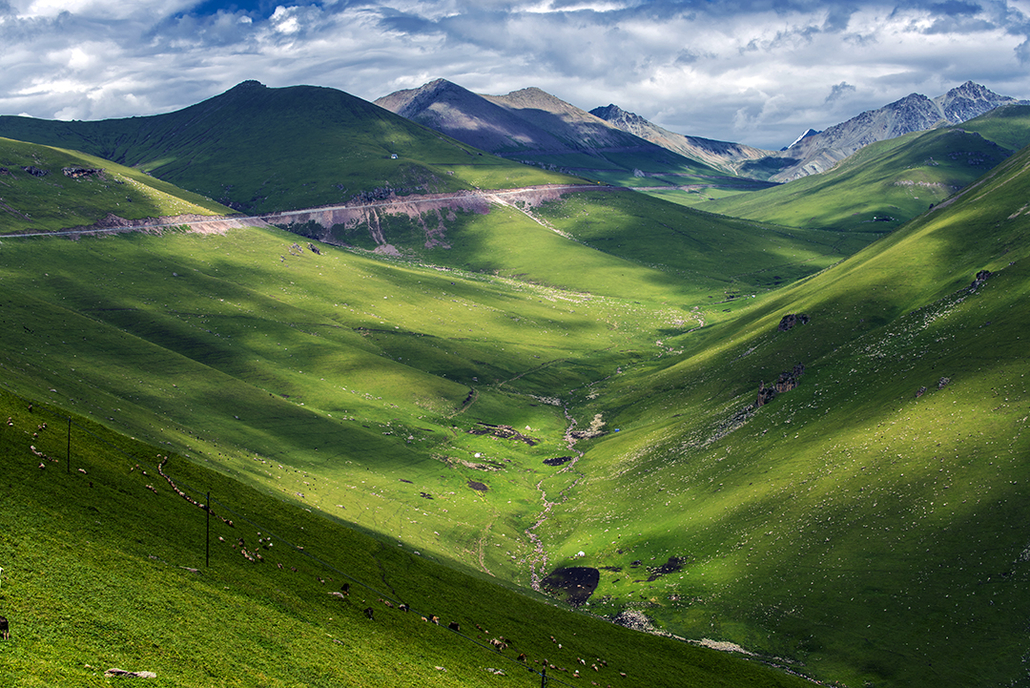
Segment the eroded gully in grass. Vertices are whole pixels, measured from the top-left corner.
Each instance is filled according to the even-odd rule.
[[[566,499],[566,492],[577,485],[583,474],[581,474],[568,486],[560,491],[557,501],[549,502],[543,485],[546,478],[541,479],[536,486],[540,493],[543,506],[543,510],[536,522],[524,531],[529,539],[533,546],[533,551],[528,558],[530,569],[530,580],[531,588],[537,592],[542,592],[540,588],[540,581],[546,574],[548,566],[548,559],[542,540],[534,531],[546,522],[554,506],[563,503]],[[574,470],[575,463],[585,454],[574,447],[577,440],[572,433],[578,422],[570,414],[567,407],[563,405],[563,412],[569,424],[566,430],[564,437],[569,450],[575,452],[576,456],[565,466],[554,475]]]

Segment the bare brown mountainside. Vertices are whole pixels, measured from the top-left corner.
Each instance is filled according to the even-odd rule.
[[[742,144],[679,134],[663,128],[634,113],[626,111],[614,104],[608,106],[595,108],[590,113],[623,130],[689,158],[697,160],[732,174],[740,174],[744,163],[774,156],[774,152],[756,148]]]
[[[527,88],[504,95],[480,95],[444,79],[437,79],[418,88],[399,91],[377,99],[376,104],[394,113],[486,151],[511,158],[532,153],[555,155],[574,153],[597,155],[608,153],[637,153],[652,159],[668,159],[671,164],[696,164],[695,158],[683,159],[677,151],[660,146],[614,126],[591,114],[537,88]],[[699,168],[703,173],[722,174],[719,170],[702,163]]]

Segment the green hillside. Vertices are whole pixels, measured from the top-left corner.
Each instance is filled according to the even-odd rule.
[[[646,375],[616,377],[588,387],[576,409],[581,423],[599,413],[616,433],[594,441],[577,467],[580,480],[541,531],[561,554],[554,563],[575,562],[601,570],[594,609],[639,608],[673,633],[731,640],[758,654],[791,657],[819,677],[846,685],[999,685],[1024,679],[1027,561],[1028,412],[1027,301],[1030,282],[1027,201],[1030,184],[1030,151],[1023,151],[951,201],[833,268],[769,296],[735,318],[688,337],[675,364]],[[781,382],[785,390],[762,407],[754,406],[761,387]],[[808,322],[780,331],[778,324],[789,314],[806,314]],[[666,561],[681,567],[651,578]],[[991,272],[986,281],[974,280],[983,269]]]
[[[713,212],[788,226],[843,230],[890,231],[947,198],[1005,159],[1013,151],[1030,143],[1030,107],[1009,105],[958,126],[919,132],[869,145],[825,173],[813,175],[772,188],[691,205]]]
[[[406,209],[377,208],[345,222],[307,219],[323,215],[318,211],[293,217],[293,222],[279,225],[306,237],[366,250],[388,248],[407,260],[517,278],[541,284],[605,295],[644,296],[664,301],[673,294],[681,294],[695,305],[749,298],[756,293],[811,274],[846,257],[876,238],[876,233],[846,233],[778,227],[690,210],[625,189],[586,189],[552,199],[471,210],[444,208],[413,213]]]
[[[553,685],[573,685],[579,674],[614,685],[683,686],[787,686],[804,684],[787,674],[678,641],[637,633],[582,614],[574,614],[447,567],[387,539],[375,539],[241,486],[238,482],[82,419],[0,390],[0,461],[4,510],[0,511],[0,609],[10,623],[11,637],[0,642],[0,671],[7,686],[106,686],[105,672],[113,668],[155,674],[146,684],[161,686],[536,686],[545,672]],[[209,520],[203,507],[209,493],[213,512]]]
[[[0,234],[39,231],[53,231],[95,224],[113,213],[126,220],[185,215],[213,215],[231,212],[228,208],[132,169],[81,153],[0,138]]]
[[[394,634],[363,640],[368,623],[357,604],[345,625],[328,596],[311,605],[233,551],[238,568],[203,585],[161,561],[197,569],[195,507],[159,508],[137,472],[118,474],[151,454],[171,454],[184,482],[239,499],[254,531],[311,535],[317,557],[376,589],[376,595],[458,618],[468,589],[483,611],[460,618],[501,627],[529,617],[533,629],[593,623],[585,613],[549,618],[515,594],[501,604],[512,616],[488,617],[491,597],[511,588],[621,622],[742,651],[801,674],[847,686],[991,685],[1024,681],[1027,561],[1027,360],[1030,151],[1024,150],[921,217],[864,248],[869,233],[784,228],[690,211],[640,195],[597,189],[535,204],[494,205],[488,213],[447,210],[377,217],[378,239],[361,223],[322,228],[346,250],[273,228],[61,238],[0,237],[0,369],[12,424],[0,429],[9,508],[0,511],[3,610],[43,631],[14,664],[26,684],[97,683],[78,647],[89,647],[100,663],[147,661],[191,685],[227,681],[224,664],[244,674],[239,683],[346,685],[365,666],[375,682],[392,684],[403,662],[412,686],[497,681],[477,649],[439,650],[437,627],[407,615]],[[572,631],[602,646],[563,646],[633,661],[642,685],[710,685],[715,679],[689,669],[703,654],[670,671],[665,656],[694,650],[682,642],[628,634],[606,624]],[[9,143],[14,175],[0,189],[60,207],[48,229],[109,208],[112,169],[73,187],[78,211],[53,203],[66,186],[32,187],[20,161],[46,157],[55,169],[78,154]],[[139,460],[97,447],[72,454],[93,460],[52,483],[65,438],[31,429],[43,408],[71,410],[96,433]],[[896,143],[890,168],[948,150],[968,153],[977,136],[942,130]],[[168,615],[233,620],[233,632],[192,638],[167,631]],[[144,596],[108,596],[99,582],[114,575],[122,591],[142,580],[155,591],[178,586],[163,609]],[[711,670],[730,685],[786,680],[784,674],[745,677],[735,662]],[[60,639],[81,617],[96,621],[89,645]],[[408,635],[417,639],[400,662],[375,658]],[[100,506],[81,494],[90,477],[110,491]],[[905,180],[937,184],[933,165],[907,169]],[[533,660],[554,649],[550,631],[534,632]],[[321,644],[357,649],[335,669]],[[283,172],[281,198],[312,199]],[[262,634],[269,627],[299,639],[285,650]],[[449,247],[426,245],[427,227],[438,223]],[[249,84],[233,96],[276,97],[280,92]],[[70,572],[79,568],[91,594],[76,599]],[[137,493],[156,505],[151,523],[141,522]],[[61,583],[35,576],[50,555]],[[245,136],[223,161],[249,161]],[[167,165],[200,179],[211,167]],[[147,533],[173,529],[159,552]],[[407,258],[375,256],[385,240]],[[436,671],[438,650],[460,670]],[[342,522],[377,538],[374,542],[336,528]],[[124,579],[107,555],[124,551]],[[28,593],[13,593],[12,567]],[[596,592],[574,586],[596,575]],[[253,659],[231,649],[256,644]],[[151,194],[150,209],[173,202]]]
[[[490,156],[341,91],[307,86],[273,89],[252,81],[245,82],[223,94],[174,113],[114,120],[59,122],[7,116],[0,117],[0,136],[77,150],[143,170],[156,177],[250,214],[339,203],[362,197],[370,198],[480,188],[498,188],[583,181]]]

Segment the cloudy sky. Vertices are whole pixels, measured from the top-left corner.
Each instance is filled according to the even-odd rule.
[[[237,0],[0,0],[0,113],[63,119],[94,119],[166,112],[189,106],[251,78],[273,87],[308,84],[337,88],[369,100],[441,77],[479,93],[500,94],[534,85],[584,109],[614,103],[680,133],[779,149],[809,127],[820,129],[914,92],[933,97],[970,79],[1004,95],[1030,99],[1030,1],[948,0],[941,2],[699,0]]]

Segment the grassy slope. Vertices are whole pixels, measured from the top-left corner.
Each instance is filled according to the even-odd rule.
[[[25,231],[53,231],[79,225],[90,225],[102,219],[112,212],[125,219],[137,219],[185,214],[220,214],[231,212],[225,207],[124,166],[81,153],[0,138],[0,167],[7,169],[0,177],[0,234]],[[63,168],[103,169],[103,176],[91,175],[76,179],[62,173]],[[38,177],[25,171],[26,166],[46,171],[46,176]]]
[[[967,381],[976,365],[1000,370],[994,388],[1015,393],[1020,326],[1008,305],[1026,296],[1019,280],[986,311],[972,312],[973,299],[934,311],[931,324],[907,313],[957,289],[980,267],[1008,267],[998,278],[1015,279],[1024,259],[1025,182],[1011,177],[978,208],[968,199],[932,214],[922,230],[890,237],[845,265],[759,301],[750,315],[687,334],[700,294],[697,280],[670,288],[669,273],[641,268],[649,249],[634,248],[635,273],[593,296],[493,278],[373,262],[349,254],[290,252],[291,239],[275,232],[242,232],[221,236],[126,237],[69,242],[9,240],[3,242],[4,377],[24,390],[69,404],[140,436],[165,441],[236,476],[333,512],[348,494],[346,517],[440,555],[524,583],[534,558],[524,532],[540,513],[539,490],[568,501],[545,526],[552,566],[581,549],[591,552],[586,563],[623,566],[624,573],[606,572],[598,596],[613,595],[618,609],[632,600],[676,632],[738,640],[757,650],[803,658],[821,676],[896,683],[1012,677],[1012,664],[1003,658],[1016,616],[1025,613],[1012,586],[998,588],[998,604],[984,617],[970,594],[952,609],[950,590],[970,591],[969,568],[1000,581],[1021,580],[1010,523],[1022,518],[1017,499],[1003,494],[1019,467],[1018,406],[1002,410],[999,437],[1008,437],[1005,471],[971,473],[967,459],[990,449],[976,434],[994,426],[979,401],[994,392]],[[903,482],[880,450],[903,454],[905,469],[930,470],[914,429],[943,436],[959,461],[951,473],[990,495],[992,506],[970,513],[964,526],[919,499],[943,488],[928,477]],[[568,393],[582,426],[598,411],[619,430],[567,470],[544,470],[541,459],[563,452],[561,410],[532,398]],[[719,424],[752,399],[758,385],[799,360],[810,367],[801,385],[721,443],[703,445]],[[642,586],[624,558],[663,560],[672,554],[693,556],[689,587],[672,577]],[[583,207],[567,201],[550,214],[555,224],[592,240],[608,238]],[[478,420],[509,423],[545,440],[534,448],[465,433]],[[970,421],[909,413],[911,403],[959,402]],[[832,506],[843,543],[828,554],[815,515]],[[781,313],[812,311],[814,323],[783,335],[772,334]],[[958,634],[969,655],[956,653],[918,624],[927,619]],[[503,256],[502,271],[549,249],[536,239]],[[630,543],[605,552],[599,538],[617,522]],[[683,486],[675,507],[665,513],[654,496],[671,485]],[[859,490],[876,490],[890,509],[845,499]],[[813,440],[783,443],[786,428],[809,427]],[[469,467],[478,453],[507,468],[497,473]],[[937,392],[935,364],[956,381]],[[602,260],[583,276],[604,286]],[[490,483],[485,495],[463,488],[469,479]],[[624,226],[627,238],[648,228],[643,220]],[[870,482],[860,465],[876,466],[883,478]],[[956,621],[969,613],[972,631],[959,631]],[[989,363],[977,336],[991,337]],[[277,460],[309,475],[274,470]],[[963,327],[971,341],[949,348]],[[876,637],[855,633],[864,618]],[[878,438],[892,421],[906,429]],[[846,605],[840,590],[853,591],[858,602]],[[782,539],[761,547],[760,532]],[[471,407],[461,411],[470,387],[476,390]],[[934,554],[914,558],[922,541]],[[912,534],[893,541],[886,528]],[[843,472],[854,473],[853,483],[836,482]],[[932,390],[917,402],[912,387]],[[897,606],[912,596],[911,614]],[[924,659],[937,668],[919,675]]]
[[[377,540],[261,494],[173,454],[164,469],[191,496],[203,503],[209,490],[216,516],[232,519],[232,527],[213,517],[210,527],[210,566],[207,562],[204,512],[174,494],[157,472],[158,450],[79,418],[70,427],[62,410],[33,404],[0,389],[0,465],[1,469],[0,560],[4,563],[0,608],[11,623],[11,639],[0,643],[0,671],[7,686],[102,686],[107,668],[155,672],[155,686],[449,686],[538,685],[540,678],[514,659],[520,651],[538,673],[547,661],[568,671],[548,670],[567,685],[574,669],[613,685],[782,686],[803,684],[795,678],[712,651],[623,629],[581,614],[573,614],[433,562],[390,541]],[[461,624],[460,634],[421,619],[432,614]],[[500,654],[486,644],[487,638],[511,637],[513,646]],[[235,544],[240,540],[263,560],[248,562]],[[410,604],[409,614],[383,604],[383,599]],[[348,598],[329,595],[345,582],[352,586]],[[66,465],[69,426],[73,458]],[[373,608],[375,620],[366,619],[364,608]],[[489,672],[488,667],[503,669],[505,678]]]
[[[318,206],[347,201],[363,193],[383,193],[392,190],[399,194],[457,191],[470,188],[504,188],[547,183],[568,183],[582,180],[522,165],[482,153],[348,94],[331,89],[302,86],[272,90],[254,82],[246,82],[221,95],[176,112],[156,116],[89,122],[61,122],[0,116],[0,135],[20,140],[72,148],[144,170],[164,180],[250,213]]]
[[[662,300],[682,298],[707,303],[767,289],[818,271],[867,244],[877,235],[783,228],[683,209],[675,205],[622,189],[577,192],[534,208],[522,208],[555,232],[536,226],[517,210],[494,208],[487,219],[472,213],[456,214],[445,221],[435,210],[413,221],[406,216],[376,216],[376,235],[408,256],[424,262],[505,275],[549,285],[607,295],[632,294]],[[366,249],[375,248],[367,223],[348,226],[338,225],[332,229],[333,240]],[[443,238],[448,247],[426,248],[426,227],[435,228],[442,223],[448,227]]]
[[[561,169],[585,178],[619,186],[644,189],[655,187],[704,184],[723,189],[747,189],[765,185],[750,179],[735,177],[701,163],[668,151],[662,151],[657,155],[640,151],[632,152],[599,150],[591,153],[501,153],[504,157],[549,169]]]
[[[133,435],[171,442],[187,454],[218,457],[224,469],[294,498],[302,491],[307,502],[340,514],[341,495],[360,496],[344,516],[472,565],[526,580],[530,548],[523,533],[541,509],[536,483],[553,473],[542,460],[565,452],[561,409],[538,401],[606,375],[633,358],[659,355],[649,333],[662,327],[687,328],[696,320],[681,308],[657,303],[645,278],[662,274],[638,268],[623,297],[589,295],[484,276],[389,264],[326,248],[321,256],[291,249],[292,236],[278,231],[243,230],[224,235],[121,236],[77,241],[7,240],[2,245],[6,377],[28,391],[57,390],[47,396],[113,422]],[[534,447],[467,434],[477,421],[523,428],[542,441]],[[326,486],[314,492],[298,477],[267,470],[254,456],[312,470]],[[482,524],[495,521],[491,537],[509,539],[505,548],[484,550]],[[506,469],[502,471],[475,469],[477,452]],[[465,486],[469,480],[487,482],[493,492],[483,497]],[[373,491],[350,492],[364,481]],[[474,404],[463,404],[472,389]]]
[[[687,350],[676,365],[647,374],[617,377],[588,389],[576,416],[583,422],[599,412],[619,432],[594,443],[576,467],[581,480],[544,529],[545,540],[560,543],[556,563],[573,562],[606,568],[593,605],[607,610],[636,605],[674,632],[693,637],[705,633],[743,644],[755,652],[795,658],[818,676],[850,685],[993,685],[1024,680],[1027,560],[1028,404],[1026,341],[1030,269],[1027,204],[1030,181],[1030,153],[1024,150],[946,207],[939,208],[832,269],[771,295],[738,318],[669,344]],[[759,386],[800,362],[807,366],[799,387],[776,398],[742,425],[730,421],[754,400]],[[684,557],[683,570],[649,582],[632,560],[656,567],[671,556]],[[778,333],[779,318],[791,312],[811,315],[810,324]],[[981,268],[997,273],[974,293],[964,291]]]
[[[773,188],[703,203],[697,206],[709,211],[796,227],[815,227],[851,230],[859,228],[887,230],[893,229],[923,212],[930,205],[939,203],[998,163],[1012,151],[1030,143],[1030,119],[1027,107],[1007,107],[958,126],[916,133],[870,145],[826,173],[811,176]]]

